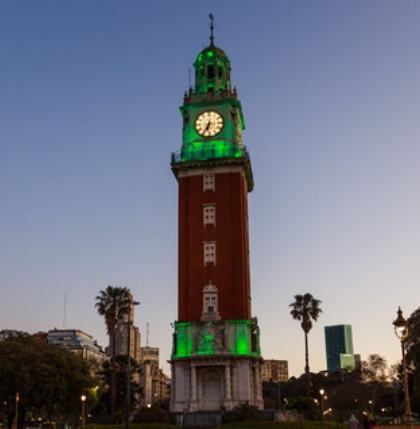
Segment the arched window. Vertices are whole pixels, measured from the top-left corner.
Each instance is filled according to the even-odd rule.
[[[218,309],[218,290],[216,286],[210,283],[203,288],[203,301],[202,320],[215,320],[220,319],[220,315]]]
[[[214,79],[215,75],[215,70],[214,65],[210,64],[211,65],[207,65],[207,78],[210,79]]]
[[[218,68],[218,78],[221,79],[223,78],[223,67],[219,65]]]

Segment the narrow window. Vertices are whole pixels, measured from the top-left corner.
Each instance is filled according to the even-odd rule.
[[[203,208],[203,226],[212,225],[214,226],[216,223],[216,209],[215,205],[211,204],[213,205],[204,205]]]
[[[206,190],[214,191],[215,189],[215,175],[212,173],[206,173],[208,174],[203,174],[203,191],[208,191]]]
[[[222,79],[223,75],[223,69],[220,65],[218,68],[218,78],[221,79]]]
[[[214,79],[215,74],[214,65],[208,65],[207,68],[207,78],[210,79]]]
[[[218,312],[218,291],[217,287],[211,283],[207,285],[203,288],[203,307],[201,320],[216,320],[221,318]]]
[[[205,242],[203,243],[204,257],[204,265],[212,264],[216,265],[216,243],[214,242]]]

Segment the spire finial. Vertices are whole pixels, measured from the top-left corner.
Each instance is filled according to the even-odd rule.
[[[214,46],[214,17],[212,13],[209,14],[210,22],[210,46]]]

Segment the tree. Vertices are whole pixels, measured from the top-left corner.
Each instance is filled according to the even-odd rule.
[[[110,336],[111,359],[111,375],[110,379],[111,411],[112,415],[115,415],[116,397],[116,369],[116,327],[119,322],[123,320],[123,316],[128,313],[130,300],[130,292],[128,288],[124,287],[114,287],[109,285],[105,290],[101,290],[96,298],[95,306],[99,314],[104,317],[108,335]]]
[[[405,344],[407,352],[406,358],[407,360],[407,367],[409,371],[409,380],[413,387],[412,398],[412,405],[413,411],[420,413],[420,306],[412,313],[408,319],[409,329],[409,334]]]
[[[104,383],[110,385],[111,379],[115,373],[116,379],[116,391],[115,414],[110,419],[109,413],[111,397],[109,390],[105,391],[100,395],[99,402],[93,411],[96,423],[111,423],[113,419],[121,422],[124,416],[126,400],[127,366],[127,357],[120,355],[115,357],[115,367],[116,371],[113,371],[110,361],[104,361],[100,373],[102,379]],[[141,369],[138,362],[130,358],[131,373],[130,382],[130,402],[134,408],[138,407],[141,394],[141,389],[137,377],[133,377],[133,374],[139,374]]]
[[[36,340],[30,336],[10,338],[0,343],[0,396],[2,404],[7,404],[6,412],[9,424],[14,417],[14,398],[18,391],[20,397],[19,406],[19,422],[23,422],[25,415],[30,412],[34,417],[53,420],[62,419],[73,420],[76,424],[80,411],[80,397],[82,393],[89,394],[89,389],[97,383],[91,375],[89,364],[79,356],[63,348]]]
[[[308,338],[308,334],[312,327],[312,320],[316,321],[322,311],[320,307],[321,301],[316,299],[309,293],[305,293],[304,295],[294,295],[295,301],[288,306],[292,308],[290,312],[293,318],[293,319],[301,321],[301,326],[304,332],[305,342],[305,363],[306,385],[306,393],[309,397],[311,385],[309,363]]]
[[[363,361],[362,366],[362,373],[364,381],[372,383],[385,383],[388,379],[388,368],[386,359],[378,354],[371,354],[366,361]]]
[[[386,359],[378,354],[372,354],[368,356],[367,360],[362,362],[362,377],[364,382],[368,385],[370,390],[369,393],[372,403],[369,407],[374,411],[385,406],[384,401],[388,400],[391,396],[391,406],[392,404],[392,387],[393,385],[392,380]]]
[[[347,420],[351,414],[359,415],[373,408],[377,412],[383,408],[386,409],[386,416],[393,416],[398,415],[398,407],[395,401],[395,388],[394,383],[376,381],[375,383],[364,381],[360,370],[344,371],[311,373],[312,393],[313,398],[318,400],[318,408],[321,409],[323,405],[325,410],[332,408],[332,413],[327,416],[331,416],[340,421]],[[301,398],[305,395],[306,381],[306,377],[303,373],[299,378],[292,377],[285,383],[281,385],[282,398],[287,398],[288,404],[293,404],[295,400]],[[325,394],[323,404],[319,392],[322,387]],[[368,400],[374,400],[371,405]]]

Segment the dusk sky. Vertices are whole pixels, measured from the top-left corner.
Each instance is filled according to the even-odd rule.
[[[0,13],[0,328],[34,332],[63,327],[64,298],[67,293],[66,328],[80,328],[107,345],[104,321],[94,310],[95,295],[108,284],[128,286],[141,303],[136,312],[144,346],[146,322],[150,323],[150,345],[161,347],[161,362],[168,370],[172,329],[177,307],[177,183],[169,167],[171,152],[180,149],[182,121],[178,110],[188,85],[188,71],[200,50],[208,45],[208,13],[213,12],[216,21],[215,42],[231,58],[233,82],[242,101],[246,124],[244,138],[252,157],[255,187],[249,198],[253,314],[259,318],[263,357],[288,360],[291,376],[304,372],[304,339],[299,323],[291,319],[289,307],[295,294],[309,292],[322,301],[323,313],[310,334],[310,366],[315,372],[326,368],[323,326],[344,323],[353,325],[354,350],[364,358],[377,352],[393,363],[400,359],[400,347],[391,327],[399,304],[407,317],[420,305],[420,0],[324,0],[206,1],[1,0]]]

